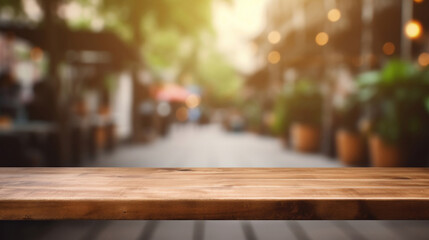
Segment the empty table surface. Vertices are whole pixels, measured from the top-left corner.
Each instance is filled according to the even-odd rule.
[[[314,219],[338,220],[349,219],[429,219],[429,169],[423,168],[263,168],[201,168],[189,169],[177,168],[173,169],[147,168],[0,168],[0,219],[6,220],[37,219],[179,219],[196,220],[200,219],[263,220],[297,219],[301,220]]]

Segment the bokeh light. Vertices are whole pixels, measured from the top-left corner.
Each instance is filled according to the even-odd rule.
[[[277,64],[281,60],[281,56],[279,52],[277,51],[271,51],[268,55],[268,59],[269,63],[273,64]]]
[[[157,112],[160,116],[165,117],[169,115],[171,111],[171,107],[169,103],[167,102],[160,102],[157,107]]]
[[[424,67],[429,66],[429,53],[425,52],[423,53],[421,53],[418,58],[418,63],[422,66]]]
[[[332,22],[336,22],[340,20],[341,18],[341,11],[339,9],[335,8],[333,9],[331,9],[328,13],[328,20]]]
[[[422,34],[422,26],[420,22],[415,20],[410,20],[405,26],[405,33],[408,38],[413,39],[419,38]]]
[[[394,54],[396,49],[395,45],[391,42],[387,42],[383,45],[382,49],[384,54],[389,56]]]
[[[318,46],[323,46],[327,44],[329,40],[329,35],[325,32],[321,32],[316,35],[315,40],[316,44],[320,45]]]
[[[268,40],[271,44],[275,44],[280,42],[281,38],[281,34],[277,31],[271,31],[268,35]]]
[[[198,95],[192,94],[188,96],[185,101],[187,107],[190,108],[194,108],[198,107],[201,101],[201,99]]]
[[[32,48],[30,52],[30,56],[33,61],[37,61],[41,60],[44,54],[43,55],[43,51],[42,49],[38,47],[33,47],[35,48]]]

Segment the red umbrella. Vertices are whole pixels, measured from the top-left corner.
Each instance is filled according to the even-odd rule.
[[[164,86],[158,91],[156,95],[156,99],[161,101],[178,102],[184,102],[186,99],[190,94],[185,88],[176,84],[169,84]]]

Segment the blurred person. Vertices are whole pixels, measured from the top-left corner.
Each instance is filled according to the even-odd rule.
[[[150,133],[152,129],[153,118],[155,111],[155,107],[153,101],[150,99],[146,99],[140,103],[139,109],[141,125],[142,126],[143,134],[145,135]]]
[[[18,116],[20,104],[20,86],[16,80],[12,75],[11,70],[7,70],[0,73],[0,116],[12,119],[16,119]]]
[[[229,117],[229,120],[230,130],[234,132],[240,132],[244,131],[245,127],[245,120],[241,113],[239,111],[235,110],[236,111],[233,111]]]
[[[188,117],[190,122],[194,123],[198,122],[201,116],[201,110],[198,108],[193,108],[188,110]]]
[[[2,161],[0,161],[0,166],[46,166],[49,160],[48,159],[52,151],[49,150],[55,140],[50,138],[39,137],[41,132],[38,126],[34,125],[29,125],[26,123],[27,119],[27,111],[32,108],[25,109],[25,104],[22,98],[22,88],[13,74],[9,71],[5,71],[0,74],[0,116],[9,119],[9,126],[13,122],[17,123],[16,128],[15,126],[0,136],[0,145],[2,149],[1,153]],[[44,111],[40,114],[45,120],[47,115],[52,114],[54,108],[52,107],[54,103],[53,98],[43,102],[40,106],[35,108]],[[45,92],[39,92],[40,85],[36,85],[34,98],[29,105],[40,102],[38,97],[46,98],[49,95]],[[28,112],[33,113],[28,116],[34,117],[33,111]],[[22,125],[27,127],[24,128],[18,127]],[[41,120],[39,117],[34,120]]]
[[[56,108],[55,101],[55,95],[54,90],[48,79],[45,78],[35,82],[33,86],[33,96],[31,101],[27,105],[28,117],[30,121],[42,121],[53,122],[55,119]]]
[[[207,109],[206,108],[202,108],[201,111],[201,115],[198,122],[201,126],[202,125],[209,124],[210,122],[210,115]]]
[[[12,34],[3,34],[1,35],[0,36],[0,71],[8,72],[15,65],[16,61],[14,52],[15,36]]]
[[[156,113],[157,111],[157,121],[160,135],[162,136],[166,136],[168,133],[170,128],[171,122],[171,115],[172,111],[171,110],[171,106],[169,102],[163,101],[159,103],[158,102]]]

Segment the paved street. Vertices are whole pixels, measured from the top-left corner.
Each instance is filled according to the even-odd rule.
[[[250,133],[230,133],[223,131],[219,125],[196,126],[197,125],[175,125],[167,138],[159,140],[147,145],[138,145],[121,147],[113,154],[99,157],[98,161],[88,162],[86,166],[151,167],[338,167],[342,166],[336,161],[319,155],[297,153],[283,148],[279,139],[268,137],[263,137]]]
[[[24,224],[16,230],[17,234],[32,234],[22,236],[22,239],[63,240],[113,240],[117,239],[142,240],[184,239],[203,240],[227,239],[236,240],[250,240],[265,239],[270,240],[285,239],[306,240],[310,239],[319,240],[349,239],[354,240],[374,239],[405,240],[409,239],[418,240],[428,239],[429,233],[429,221],[423,221],[62,221],[60,222],[29,222]],[[122,146],[113,154],[100,156],[98,160],[89,162],[86,166],[152,167],[337,167],[341,166],[337,161],[316,155],[299,154],[283,148],[278,139],[263,137],[248,133],[225,133],[218,125],[212,125],[200,127],[188,125],[186,126],[175,126],[170,136],[147,145]],[[22,231],[22,229],[33,229],[33,231]]]

